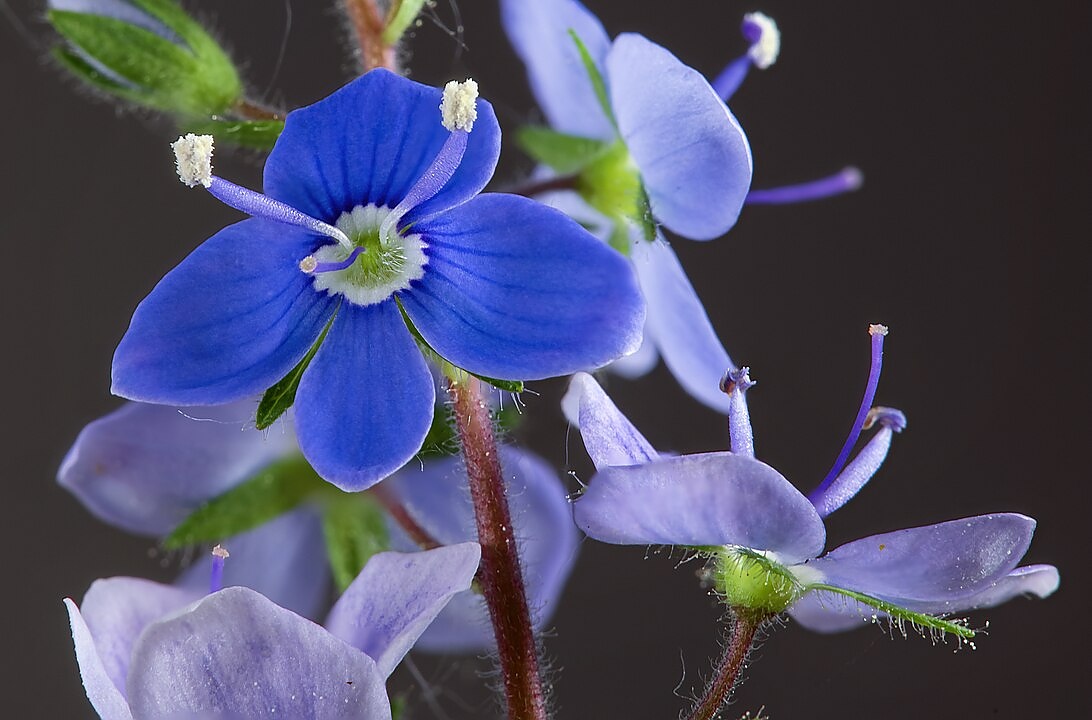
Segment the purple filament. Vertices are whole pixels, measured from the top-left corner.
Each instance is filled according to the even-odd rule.
[[[821,483],[808,497],[815,505],[843,469],[869,415],[878,385],[882,366],[883,344],[887,329],[881,325],[872,325],[869,329],[871,340],[871,366],[863,398],[852,428],[833,465]]]
[[[467,145],[469,133],[463,130],[456,130],[451,132],[433,162],[394,209],[385,218],[380,228],[380,238],[388,238],[398,222],[406,214],[419,205],[434,197],[451,179],[461,164]]]
[[[215,197],[231,207],[253,216],[272,220],[299,227],[333,238],[346,247],[351,247],[351,243],[341,230],[329,224],[308,215],[288,205],[264,195],[242,187],[213,175],[207,189]]]
[[[226,554],[218,545],[212,552],[212,560],[210,576],[210,594],[220,591],[223,587],[223,576]]]
[[[857,167],[848,167],[835,174],[816,180],[798,184],[759,190],[751,190],[746,197],[745,203],[749,205],[759,204],[766,205],[788,204],[823,199],[859,189],[863,180],[862,172]]]
[[[356,247],[345,260],[337,262],[329,262],[317,263],[315,267],[310,274],[319,274],[344,270],[350,267],[362,253],[366,251],[364,247]]]
[[[750,54],[744,54],[730,63],[712,80],[711,85],[719,97],[728,102],[745,80],[753,64]]]

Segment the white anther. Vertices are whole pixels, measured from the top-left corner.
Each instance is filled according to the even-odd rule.
[[[318,261],[313,255],[308,255],[299,262],[298,266],[301,271],[308,274],[312,273],[317,269]]]
[[[212,549],[211,553],[214,557],[222,559],[226,559],[230,557],[229,550],[218,544]]]
[[[197,135],[190,133],[179,138],[171,146],[175,154],[177,172],[181,182],[190,187],[195,187],[199,184],[207,188],[211,185],[212,171],[213,137],[209,135]]]
[[[744,15],[744,21],[756,25],[760,32],[760,38],[749,48],[749,55],[758,69],[766,69],[775,63],[778,57],[781,43],[780,32],[774,20],[765,14],[757,12]]]
[[[869,334],[872,336],[878,335],[885,336],[888,334],[888,327],[884,325],[880,324],[869,324]]]
[[[478,97],[478,84],[471,78],[463,82],[453,81],[448,82],[444,89],[440,107],[442,123],[446,130],[453,131],[458,130],[471,131],[477,116],[476,101]]]

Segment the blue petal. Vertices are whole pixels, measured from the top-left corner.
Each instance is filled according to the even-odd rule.
[[[678,60],[672,53],[636,34],[624,34],[617,37],[606,60],[611,100],[623,139],[642,176],[654,216],[669,229],[690,239],[707,240],[720,236],[735,224],[751,182],[752,160],[748,142],[736,119],[701,75]]]
[[[91,633],[75,604],[71,599],[64,599],[68,612],[76,657],[87,697],[102,720],[132,720],[132,716],[122,691],[124,684],[118,685],[110,677],[104,665]]]
[[[931,604],[965,598],[988,588],[1015,568],[1030,545],[1035,525],[1034,519],[1012,513],[980,516],[872,536],[843,545],[808,565],[820,575],[825,583],[861,592],[909,607],[908,600]]]
[[[242,586],[256,590],[277,604],[309,619],[318,619],[328,605],[329,567],[320,517],[313,509],[305,507],[285,514],[253,530],[225,540],[221,544],[231,553],[224,565],[222,586]],[[180,585],[208,592],[211,575],[211,555],[207,555],[188,569],[179,580]]]
[[[538,457],[514,447],[501,447],[499,451],[504,469],[511,513],[535,629],[541,629],[550,619],[575,559],[578,539],[565,489],[554,470]],[[467,488],[465,470],[458,457],[427,462],[422,469],[410,465],[384,483],[415,520],[437,541],[448,544],[477,539],[473,508]],[[494,641],[486,607],[480,594],[468,591],[455,596],[419,640],[417,649],[435,652],[476,652],[492,649]],[[392,544],[409,549],[414,546],[392,522]]]
[[[207,597],[183,613],[149,626],[136,645],[128,683],[130,702],[135,716],[145,720],[177,720],[182,717],[264,718],[273,717],[342,720],[346,718],[389,720],[391,713],[382,677],[370,657],[337,639],[326,630],[278,606],[257,593],[244,588],[230,588]]]
[[[134,313],[129,328],[114,354],[112,391],[121,397],[160,404],[213,405],[258,395],[281,378],[302,358],[333,311],[334,300],[312,289],[313,280],[298,269],[298,263],[322,242],[315,236],[268,221],[251,219],[225,228],[205,242],[162,279]]]
[[[729,453],[713,453],[661,459],[644,465],[604,468],[593,478],[584,494],[574,503],[575,523],[591,537],[612,544],[708,546],[735,545],[776,553],[780,562],[795,563],[819,554],[825,542],[825,527],[810,502],[774,469],[754,459]]]
[[[735,366],[717,336],[702,304],[674,252],[661,237],[651,243],[639,240],[632,245],[632,257],[647,304],[646,341],[651,338],[672,374],[689,394],[712,409],[727,414],[729,409],[729,396],[720,390],[720,382],[726,372]]]
[[[642,342],[637,351],[615,361],[608,366],[609,371],[629,380],[636,380],[652,371],[660,361],[660,354],[650,336],[648,329],[648,320],[646,315],[645,331]]]
[[[382,677],[390,675],[426,629],[456,593],[469,590],[482,554],[477,542],[469,542],[417,553],[386,552],[373,556],[334,606],[325,625],[331,633],[374,658]]]
[[[58,482],[75,495],[97,517],[129,532],[164,536],[204,502],[215,497],[277,459],[297,450],[294,435],[281,424],[266,434],[253,429],[254,400],[247,400],[225,406],[190,408],[184,412],[172,406],[130,403],[84,427],[58,471]]]
[[[343,305],[327,336],[300,382],[295,409],[297,432],[302,453],[321,476],[347,492],[363,490],[396,471],[418,452],[431,424],[435,391],[430,372],[395,303],[389,301],[370,306]]]
[[[595,95],[589,74],[586,70],[576,44],[568,33],[573,30],[585,46],[601,73],[611,43],[600,21],[576,0],[502,0],[501,9],[505,31],[527,69],[531,88],[551,127],[560,132],[607,141],[615,136],[615,132]]]
[[[658,459],[659,455],[647,440],[618,409],[594,378],[585,373],[577,373],[572,378],[569,390],[562,401],[562,407],[569,422],[577,426],[589,455],[598,471],[607,467],[641,464]]]
[[[400,296],[404,308],[426,341],[445,358],[471,372],[502,379],[533,380],[599,367],[638,348],[645,307],[631,269],[625,259],[562,214],[518,195],[488,194],[417,227],[426,242],[429,261],[423,278]]]
[[[442,127],[440,111],[441,90],[408,80],[379,68],[354,81],[319,102],[288,114],[284,130],[265,164],[265,193],[323,221],[334,223],[342,213],[366,204],[394,207],[431,165],[450,133]],[[479,193],[492,176],[500,153],[500,129],[490,104],[480,99],[477,104],[478,116],[461,163],[453,177],[436,196],[414,209],[405,220],[410,222],[458,205]]]

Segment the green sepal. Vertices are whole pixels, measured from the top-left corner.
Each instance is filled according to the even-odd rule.
[[[392,45],[398,41],[420,13],[427,0],[393,0],[387,15],[386,24],[382,34],[382,41],[388,45]]]
[[[399,720],[402,718],[408,707],[408,702],[407,697],[403,694],[397,694],[390,697],[391,712],[392,720]]]
[[[523,380],[506,380],[493,378],[468,371],[453,364],[433,349],[419,332],[401,304],[396,298],[398,306],[407,327],[415,339],[419,347],[425,355],[439,364],[445,375],[451,377],[460,373],[465,373],[499,389],[515,393],[521,393],[525,390]]]
[[[374,555],[389,549],[389,535],[382,507],[368,493],[343,493],[339,491],[326,496],[322,509],[322,521],[327,553],[333,576],[339,592],[343,592],[357,577],[369,559]]]
[[[164,541],[164,546],[170,550],[200,543],[217,542],[264,524],[295,508],[310,496],[326,491],[329,486],[314,471],[301,455],[279,461],[266,467],[250,479],[205,503],[178,525]]]
[[[913,626],[955,635],[962,639],[971,639],[975,637],[975,631],[966,626],[962,620],[946,620],[942,618],[909,610],[889,602],[854,591],[822,583],[811,583],[806,586],[806,591],[825,591],[845,596],[887,614],[898,622],[909,621]]]
[[[186,132],[213,135],[217,145],[227,144],[259,150],[271,150],[284,128],[284,120],[276,120],[234,121],[215,119],[188,124],[185,128]]]
[[[579,172],[611,149],[611,144],[599,140],[557,132],[548,128],[539,126],[526,126],[519,129],[516,139],[520,146],[530,157],[562,174],[571,174]]]
[[[337,315],[336,310],[316,340],[298,364],[283,378],[266,390],[259,403],[256,414],[256,428],[260,430],[267,429],[285,412],[293,405],[300,380],[302,376],[320,347]]]
[[[454,428],[452,410],[448,404],[438,404],[435,409],[432,422],[418,455],[422,459],[434,457],[444,457],[458,454],[459,448],[456,428]]]
[[[623,219],[618,218],[613,221],[611,234],[608,239],[608,244],[623,255],[629,257],[631,252],[630,235],[630,224]]]
[[[605,81],[584,43],[574,30],[570,29],[569,34],[576,45],[579,55],[591,82],[594,93],[603,111],[613,126],[617,129],[617,123],[611,106]]]
[[[648,242],[653,242],[656,238],[657,225],[653,216],[649,199],[643,181],[638,189],[637,210],[633,219],[641,230],[644,240]]]

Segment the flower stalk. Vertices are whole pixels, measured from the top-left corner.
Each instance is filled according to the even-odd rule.
[[[719,711],[727,702],[738,680],[750,651],[754,644],[758,630],[769,616],[743,610],[733,610],[734,617],[729,634],[728,642],[714,675],[694,709],[686,716],[686,720],[712,720],[719,716]]]
[[[345,12],[350,24],[354,39],[360,50],[359,59],[362,73],[378,68],[385,68],[397,72],[394,49],[383,37],[387,24],[383,14],[375,0],[344,0]]]
[[[475,377],[448,378],[448,391],[453,403],[455,421],[463,450],[482,554],[478,577],[488,608],[496,640],[509,720],[545,720],[547,713],[537,650],[500,462],[489,409],[481,396],[480,383]]]

